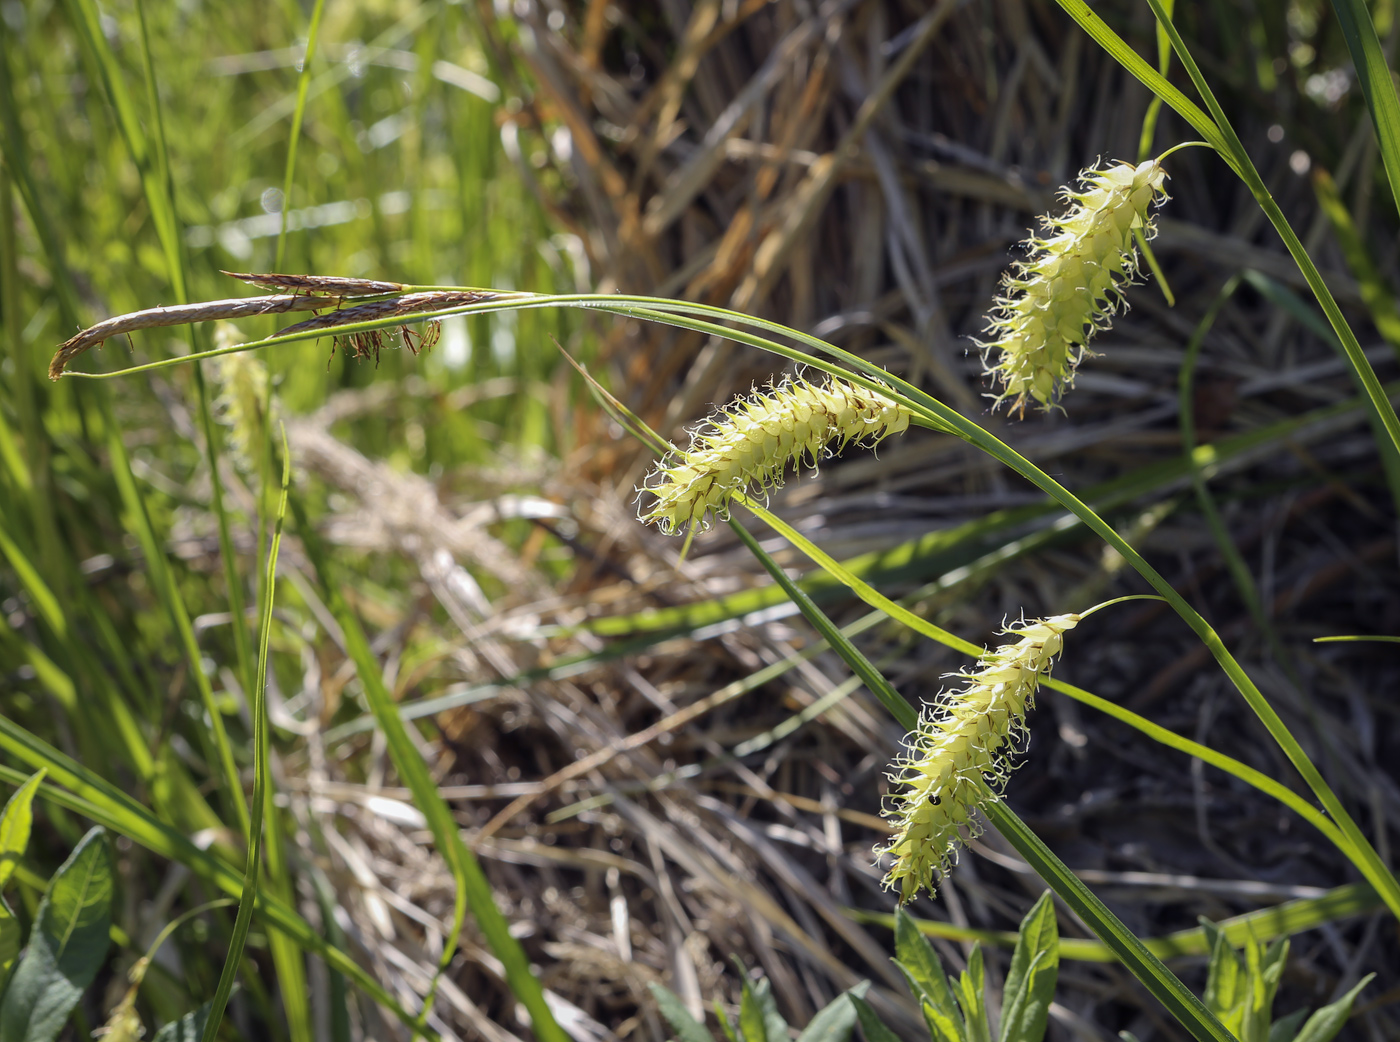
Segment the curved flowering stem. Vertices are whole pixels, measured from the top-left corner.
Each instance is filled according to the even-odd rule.
[[[1377,422],[1400,451],[1400,419],[1319,271],[1269,191],[1171,19],[1162,0],[1148,0],[1160,29],[1164,31],[1210,113],[1201,110],[1122,40],[1083,0],[1057,0],[1061,7],[1115,60],[1186,119],[1241,178],[1284,242],[1337,335],[1348,364],[1364,388]]]
[[[982,806],[987,818],[1065,903],[1134,974],[1184,1027],[1200,1042],[1234,1042],[1234,1037],[1206,1006],[1110,911],[1096,897],[1002,801],[993,798]]]
[[[1243,762],[1167,729],[1121,706],[1061,680],[1046,676],[1039,683],[1129,725],[1156,741],[1216,767],[1278,800],[1318,830],[1346,856],[1352,856],[1346,839],[1329,818],[1288,787]],[[847,587],[865,603],[929,639],[976,659],[985,649],[934,624],[876,590],[770,511],[749,503],[749,510],[827,573]],[[1078,614],[1082,618],[1124,601],[1140,599],[1161,600],[1154,595],[1129,595],[1100,603]],[[1314,641],[1363,639],[1367,638],[1318,638]],[[1380,637],[1371,639],[1400,641],[1400,637]]]
[[[1129,929],[1089,890],[989,787],[979,779],[974,784],[981,787],[978,803],[988,819],[1123,964],[1199,1042],[1236,1042],[1235,1038],[1204,1005]],[[786,592],[802,613],[905,729],[912,730],[918,723],[918,714],[808,596],[761,547],[757,539],[732,517],[728,525]]]
[[[910,410],[910,423],[956,435],[1004,464],[1052,497],[1113,548],[1166,600],[1203,643],[1262,722],[1345,837],[1350,859],[1379,893],[1393,914],[1400,918],[1400,883],[1381,859],[1278,714],[1208,622],[1186,600],[1126,539],[1069,489],[985,429],[932,396],[866,360],[808,334],[771,321],[713,306],[644,296],[588,294],[548,295],[519,294],[503,299],[479,299],[438,308],[429,300],[422,311],[400,312],[326,329],[306,329],[240,345],[130,367],[107,377],[162,368],[197,359],[333,335],[344,335],[459,314],[542,307],[580,307],[705,333],[774,353],[883,395]],[[443,287],[435,292],[468,294],[481,292],[459,287]],[[436,291],[404,286],[422,301]],[[795,347],[749,330],[757,330],[802,345]],[[1211,134],[1201,134],[1214,145]]]

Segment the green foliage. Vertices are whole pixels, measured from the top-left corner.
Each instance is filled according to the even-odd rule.
[[[1369,974],[1338,1000],[1316,1011],[1303,1023],[1307,1010],[1299,1010],[1277,1020],[1273,1019],[1272,1009],[1290,947],[1286,939],[1277,940],[1265,946],[1251,938],[1246,941],[1241,952],[1235,950],[1226,934],[1204,917],[1200,923],[1212,942],[1204,1001],[1211,1010],[1241,1042],[1328,1042],[1337,1035],[1349,1015],[1355,998],[1375,975]]]
[[[716,1015],[725,1038],[732,1042],[789,1042],[790,1029],[778,1010],[767,978],[751,983],[740,965],[742,992],[738,1019],[734,1022],[716,1005]],[[798,1036],[797,1042],[846,1042],[850,1035],[869,983],[862,982],[839,996],[818,1012]],[[715,1042],[714,1035],[690,1014],[679,997],[661,985],[652,983],[649,987],[660,1011],[674,1033],[674,1042]]]
[[[108,949],[114,881],[112,860],[104,829],[96,826],[86,835],[55,874],[40,905],[26,950],[0,1002],[0,1041],[5,1042],[51,1042],[62,1029],[77,1002],[100,968]],[[6,807],[6,819],[13,811],[29,816],[28,799]]]
[[[212,1001],[163,1026],[154,1036],[152,1042],[195,1042],[203,1036],[212,1006]]]
[[[896,964],[904,975],[923,1012],[931,1042],[992,1042],[985,985],[984,960],[980,944],[974,945],[966,971],[951,985],[932,947],[902,906],[895,914]],[[1059,941],[1052,892],[1046,891],[1022,920],[1002,998],[1000,1029],[996,1036],[997,1042],[1040,1042],[1045,1033],[1059,970]]]

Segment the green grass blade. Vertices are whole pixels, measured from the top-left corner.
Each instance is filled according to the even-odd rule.
[[[222,773],[220,785],[244,836],[248,835],[249,813],[233,751],[209,680],[203,668],[201,655],[189,616],[162,547],[158,543],[134,478],[119,429],[109,416],[108,447],[112,470],[131,526],[146,559],[154,590],[166,609],[187,661],[188,668],[209,718],[214,757]]]
[[[318,577],[320,594],[342,628],[348,654],[356,666],[370,707],[385,738],[390,757],[426,819],[456,884],[453,932],[446,942],[439,970],[450,962],[468,906],[496,957],[504,964],[507,981],[513,993],[529,1012],[536,1037],[543,1042],[569,1042],[544,1001],[543,989],[531,970],[526,956],[495,903],[491,887],[474,854],[464,844],[451,810],[433,782],[426,763],[408,736],[359,621],[344,598],[341,583],[318,536],[297,499],[293,498],[292,507],[304,547]],[[431,1009],[431,993],[423,1009]]]
[[[1364,0],[1333,0],[1332,5],[1342,29],[1365,100],[1375,128],[1381,157],[1396,203],[1400,208],[1400,99],[1371,16]]]
[[[1319,830],[1344,853],[1348,852],[1346,840],[1331,820],[1287,787],[1244,763],[1160,726],[1123,707],[1069,684],[1045,677],[1042,684],[1069,696],[1133,727],[1159,743],[1207,762],[1282,802]],[[885,596],[851,573],[801,534],[764,508],[749,503],[749,509],[826,572],[846,586],[863,601],[891,618],[930,639],[975,658],[983,652],[982,648],[939,627]]]
[[[1055,499],[1123,557],[1172,607],[1200,639],[1345,834],[1350,859],[1381,894],[1394,914],[1400,918],[1400,885],[1278,715],[1208,622],[1102,517],[1058,481],[982,427],[911,384],[854,355],[794,329],[713,306],[620,295],[577,294],[518,297],[469,305],[437,313],[479,313],[505,309],[568,306],[587,307],[709,334],[771,352],[812,366],[884,394],[909,408],[918,424],[954,434],[996,459]],[[1319,275],[1261,183],[1261,205],[1270,204],[1280,220],[1275,221],[1342,341],[1372,403],[1383,403],[1388,432],[1393,421],[1395,443],[1400,446],[1400,421]],[[226,349],[241,350],[314,337],[315,330]],[[750,328],[762,329],[820,352],[821,356],[746,331]],[[127,368],[128,374],[172,363],[168,361]],[[1167,28],[1180,55],[1186,49],[1168,22]],[[381,321],[356,324],[368,328],[382,328],[392,322]],[[707,319],[716,318],[744,328],[721,325]]]
[[[1234,1042],[1232,1038],[1189,990],[1110,912],[998,798],[992,797],[984,807],[989,819],[1044,879],[1133,973],[1195,1037],[1204,1042]],[[731,518],[730,527],[770,574],[787,591],[807,619],[907,731],[917,725],[917,710],[895,692],[889,683],[785,573],[742,524]]]
[[[324,0],[315,0],[309,25],[306,48],[298,81],[296,100],[289,136],[283,187],[280,229],[276,244],[273,270],[279,272],[283,270],[288,219],[297,153],[311,79],[311,69],[319,36],[320,26],[325,4]]]
[[[1251,939],[1261,943],[1283,938],[1348,918],[1371,913],[1384,906],[1372,887],[1363,882],[1337,887],[1323,896],[1298,899],[1233,917],[1215,924],[1236,947]],[[981,930],[941,921],[911,919],[912,924],[924,935],[966,943],[975,941],[1010,950],[1017,944],[1018,934],[1008,931]],[[1202,956],[1211,953],[1210,939],[1202,927],[1172,932],[1162,937],[1144,939],[1143,944],[1158,958],[1165,959]],[[1095,962],[1114,962],[1118,959],[1109,947],[1096,940],[1060,937],[1059,942],[1060,957],[1067,960]],[[846,909],[847,913],[858,922],[897,929],[897,916],[863,909]]]
[[[1169,105],[1230,162],[1223,132],[1214,119],[1188,98],[1166,79],[1165,75],[1146,61],[1123,40],[1082,0],[1058,0],[1061,7],[1112,57],[1130,73],[1142,82],[1152,93]]]
[[[895,691],[888,681],[809,597],[762,548],[755,537],[737,520],[730,518],[729,526],[780,586],[827,643],[838,652],[871,693],[882,703],[904,730],[913,730],[917,724],[918,712],[912,705]],[[741,496],[735,496],[752,509],[756,505]]]
[[[982,807],[988,819],[1072,910],[1192,1036],[1202,1042],[1234,1042],[1234,1038],[1194,994],[1130,931],[1092,893],[1000,799],[992,799]]]
[[[1374,371],[1315,264],[1275,201],[1229,122],[1184,41],[1177,31],[1160,0],[1148,0],[1160,25],[1168,33],[1174,49],[1207,105],[1215,125],[1224,138],[1224,148],[1214,140],[1207,138],[1243,180],[1281,237],[1338,336],[1346,359],[1371,401],[1390,441],[1400,452],[1400,421],[1390,400],[1384,393]],[[1063,6],[1080,0],[1059,0]]]
[[[155,854],[188,867],[204,881],[234,897],[242,893],[242,876],[231,864],[194,845],[185,833],[166,824],[126,793],[4,717],[0,715],[0,748],[32,767],[47,770],[51,780],[41,786],[39,796],[129,838]],[[416,1020],[368,973],[340,949],[328,943],[290,907],[265,892],[258,897],[258,914],[272,927],[292,937],[304,949],[322,958],[332,967],[354,981],[362,992],[392,1012],[405,1026],[413,1026]],[[19,786],[29,777],[21,771],[0,764],[0,780]]]
[[[261,864],[262,834],[266,796],[270,774],[267,734],[266,694],[270,636],[277,564],[290,484],[290,454],[284,450],[284,458],[281,491],[265,572],[266,595],[259,623],[259,644],[257,682],[250,710],[253,726],[254,778],[248,830],[247,857],[238,909],[224,966],[213,998],[202,1038],[204,1042],[215,1042],[226,1004],[236,981],[258,893]]]

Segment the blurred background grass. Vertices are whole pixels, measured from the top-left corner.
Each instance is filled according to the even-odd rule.
[[[147,95],[136,6],[8,1],[4,16],[0,421],[0,710],[235,864],[242,840],[196,675],[202,671],[246,784],[253,753],[192,368],[101,384],[43,379],[53,346],[99,317],[175,301],[168,257],[85,26],[91,17],[146,136],[162,118],[190,300],[243,295],[219,270],[269,271],[286,215],[284,270],[505,289],[652,292],[738,307],[809,330],[904,374],[985,423],[1111,515],[1231,641],[1385,852],[1387,822],[1398,813],[1393,656],[1381,646],[1311,647],[1313,635],[1400,630],[1394,513],[1363,413],[1290,263],[1243,189],[1204,151],[1176,155],[1158,249],[1179,304],[1141,286],[1060,413],[1015,423],[985,414],[974,335],[1014,242],[1095,155],[1134,158],[1148,97],[1046,1],[606,4],[329,3],[320,29],[290,197],[281,193],[310,10],[299,5],[149,4],[144,12],[157,96]],[[594,406],[553,339],[668,435],[775,370],[774,359],[672,331],[531,310],[448,322],[434,351],[357,364],[322,343],[264,353],[303,499],[430,765],[574,1038],[665,1038],[645,984],[664,980],[698,1014],[704,999],[735,1000],[729,953],[766,972],[794,1024],[861,976],[890,1023],[910,1028],[917,1017],[888,963],[888,935],[841,912],[891,909],[870,863],[883,768],[900,739],[805,630],[760,590],[759,572],[726,531],[700,539],[690,559],[631,520],[630,493],[648,462]],[[371,728],[356,673],[294,531],[283,551],[270,675],[279,893],[411,1009],[426,990],[451,907],[452,883]],[[1254,794],[1048,695],[1010,802],[1146,936],[1351,882],[1339,856]],[[985,642],[1005,616],[1069,611],[1140,587],[1035,494],[953,441],[921,432],[791,485],[776,502],[806,534],[952,630]],[[1396,221],[1337,27],[1323,2],[1260,2],[1184,9],[1180,18],[1248,147],[1356,324],[1383,379],[1394,380]],[[1075,634],[1062,675],[1292,782],[1188,635],[1153,608],[1130,607]],[[402,1030],[315,959],[275,948],[256,922],[228,1033],[282,1039],[392,1037]],[[1354,1037],[1395,1038],[1400,956],[1392,926],[1354,915],[1298,941],[1283,994],[1316,1006],[1372,968],[1384,973],[1362,1000]],[[1175,393],[1185,342],[1221,284],[1252,271],[1205,340],[1194,399],[1198,440],[1217,446],[1212,488],[1275,634],[1260,625],[1189,490]],[[963,927],[1012,928],[1040,889],[990,837],[919,914]],[[1113,967],[1066,969],[1054,1028],[1064,1037],[1175,1036]],[[494,959],[470,930],[429,1023],[459,1037],[527,1037]],[[148,1025],[176,1017],[213,993],[233,914],[213,913],[182,930],[141,992]],[[212,896],[182,866],[125,846],[119,919],[135,953],[173,915]],[[868,631],[865,649],[911,698],[929,698],[959,660],[888,625]],[[257,604],[260,479],[225,455],[220,474],[245,604]],[[185,331],[162,330],[107,344],[93,367],[187,352]],[[46,876],[85,825],[49,803],[30,860]],[[1110,2],[1101,13],[1147,55],[1155,47],[1146,6]],[[1321,170],[1359,235],[1349,240],[1316,204]],[[100,1023],[121,989],[87,999],[79,1029]],[[1394,5],[1376,4],[1378,30],[1394,43]],[[176,599],[191,619],[198,655],[185,652]],[[1155,149],[1187,135],[1164,113]],[[241,324],[239,340],[272,333],[272,319]],[[612,747],[589,773],[557,772]],[[666,719],[655,743],[625,740]]]

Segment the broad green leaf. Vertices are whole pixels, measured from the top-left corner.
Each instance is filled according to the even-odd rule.
[[[869,988],[869,981],[862,981],[835,999],[815,1015],[798,1037],[797,1042],[847,1042],[857,1018],[856,1008],[851,1001],[851,997],[862,998]]]
[[[1274,1022],[1269,1029],[1268,1042],[1294,1042],[1300,1026],[1307,1015],[1307,1008],[1302,1008]]]
[[[980,944],[975,944],[969,957],[967,969],[959,976],[957,995],[966,1027],[968,1042],[992,1042],[985,1000],[985,982],[984,957]]]
[[[1045,1034],[1050,1004],[1053,1000],[1059,967],[1058,934],[1052,891],[1047,890],[1022,920],[1019,940],[1013,955],[1004,990],[1000,1034],[1001,1042],[1039,1042]]]
[[[742,990],[739,1023],[739,1031],[745,1042],[788,1042],[788,1026],[779,1013],[771,989],[771,984],[767,978],[762,978],[751,984],[740,963]]]
[[[959,1011],[945,1012],[936,1008],[929,1001],[922,1001],[921,1008],[932,1042],[966,1042],[967,1028]]]
[[[727,1041],[728,1042],[740,1042],[739,1037],[735,1029],[731,1024],[720,1003],[717,997],[713,1002],[713,1007],[715,1014]]]
[[[1350,1015],[1351,1007],[1357,995],[1373,978],[1375,974],[1369,974],[1339,1000],[1316,1011],[1308,1020],[1293,1042],[1328,1042],[1337,1035]]]
[[[166,1024],[153,1037],[152,1042],[197,1042],[202,1036],[210,1013],[211,1003],[206,1003],[197,1009],[186,1014],[177,1020]]]
[[[113,867],[104,829],[96,826],[86,835],[56,873],[40,905],[27,949],[0,1004],[0,1042],[51,1042],[62,1029],[75,1005],[102,965],[109,945],[110,907],[113,894]]]
[[[900,1042],[899,1037],[883,1023],[873,1009],[863,998],[852,996],[850,1000],[856,1011],[866,1042]]]
[[[662,1015],[675,1033],[676,1042],[714,1042],[712,1034],[700,1023],[693,1018],[678,996],[660,984],[654,982],[649,985],[649,989]]]
[[[7,882],[27,848],[32,826],[32,801],[46,773],[42,768],[22,784],[11,797],[0,814],[0,889]]]
[[[1206,918],[1199,921],[1211,944],[1207,983],[1203,998],[1206,1006],[1214,1014],[1233,1032],[1238,1031],[1245,999],[1246,974],[1243,962],[1231,945],[1226,935]]]
[[[961,1024],[952,990],[940,961],[929,942],[919,931],[913,919],[901,904],[897,909],[895,916],[895,939],[896,963],[909,979],[917,998],[924,997],[941,1013],[959,1025],[959,1036],[961,1036]]]
[[[7,902],[0,896],[0,993],[2,993],[21,949],[23,941],[22,929]]]
[[[1381,156],[1396,202],[1400,206],[1400,101],[1373,22],[1364,0],[1333,0],[1333,6],[1351,54],[1356,73],[1376,130]]]

